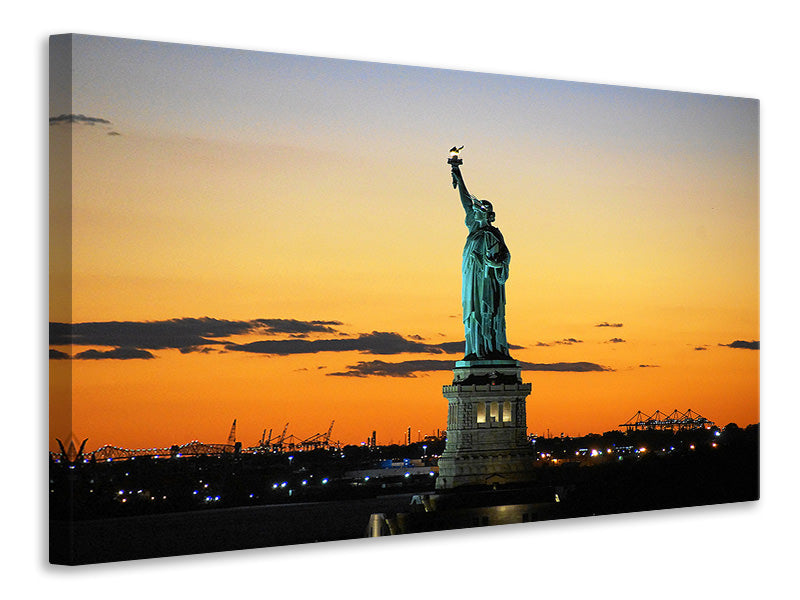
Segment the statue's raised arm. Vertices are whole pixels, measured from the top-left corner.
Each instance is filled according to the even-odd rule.
[[[473,211],[473,206],[475,199],[468,191],[464,181],[463,176],[458,165],[453,163],[452,168],[453,186],[454,188],[458,189],[463,207],[467,215],[470,216]]]
[[[459,191],[460,199],[466,215],[466,224],[468,229],[472,230],[475,224],[474,213],[474,207],[477,200],[467,189],[463,176],[460,170],[460,166],[463,162],[459,157],[459,153],[464,146],[451,148],[450,152],[451,156],[447,163],[451,165],[452,181],[453,187]]]

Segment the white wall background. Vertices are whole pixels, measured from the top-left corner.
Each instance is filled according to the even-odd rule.
[[[797,394],[793,378],[797,321],[797,222],[798,117],[796,21],[782,2],[738,3],[544,2],[355,2],[165,2],[141,1],[134,3],[86,2],[13,4],[6,7],[2,57],[4,123],[10,130],[0,148],[4,190],[3,317],[9,325],[3,346],[2,513],[2,587],[4,597],[39,594],[62,598],[245,597],[419,597],[460,592],[465,598],[488,594],[540,597],[742,598],[792,589],[797,556],[796,461],[793,456],[798,423]],[[668,89],[760,98],[762,115],[762,501],[754,503],[380,540],[260,550],[84,567],[79,570],[47,566],[46,507],[47,188],[47,35],[73,32]]]

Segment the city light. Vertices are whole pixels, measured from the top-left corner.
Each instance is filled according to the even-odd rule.
[[[213,466],[209,469],[207,459],[200,461],[189,481],[194,480],[196,489],[187,498],[184,487],[170,494],[170,503],[164,494],[160,505],[155,502],[158,498],[157,491],[147,486],[162,487],[162,481],[145,483],[142,478],[142,468],[167,468],[166,463],[155,464],[144,459],[135,466],[136,471],[125,471],[123,461],[131,456],[117,456],[113,457],[112,476],[105,481],[102,489],[97,487],[97,468],[89,469],[76,460],[78,474],[87,485],[82,490],[87,502],[102,496],[107,504],[116,497],[117,502],[113,503],[116,514],[125,516],[174,511],[184,511],[193,507],[211,510],[240,506],[256,507],[262,504],[294,502],[322,502],[339,499],[333,493],[346,487],[346,483],[377,495],[395,493],[400,488],[417,491],[433,490],[438,476],[435,459],[438,455],[435,450],[427,457],[419,458],[422,445],[417,445],[401,455],[384,453],[371,447],[348,457],[353,464],[337,469],[340,457],[344,458],[344,452],[332,448],[327,457],[335,471],[343,472],[334,474],[333,479],[319,476],[319,472],[326,468],[313,457],[300,449],[294,449],[294,453],[281,455],[282,464],[272,458],[267,459],[266,449],[258,453],[264,459],[246,457],[239,460],[265,461],[268,466],[276,465],[274,471],[265,476],[269,478],[275,475],[291,474],[293,485],[300,484],[303,489],[297,494],[288,486],[289,480],[269,482],[250,475],[242,483],[241,492],[229,496],[223,505],[221,496],[211,493],[211,483],[221,492],[225,490],[219,485],[227,479],[216,472],[217,467]],[[611,478],[625,472],[624,465],[608,463],[614,455],[620,461],[636,460],[636,456],[641,456],[651,451],[647,446],[634,446],[635,437],[618,438],[610,435],[603,441],[597,434],[582,437],[554,439],[540,439],[537,450],[530,449],[532,459],[544,474],[549,467],[553,472],[558,471],[557,477],[569,481],[578,471],[570,471],[569,466],[604,468]],[[654,444],[653,457],[641,463],[640,469],[658,469],[663,463],[657,459],[668,454],[684,454],[687,462],[695,455],[697,445],[690,441],[697,438],[701,448],[722,448],[717,441],[721,434],[712,430],[713,435],[702,440],[693,434],[681,435],[679,431],[670,442],[663,436],[638,435],[638,442]],[[234,456],[222,454],[218,457],[220,461],[230,460],[232,474],[237,463]],[[271,485],[273,491],[282,490],[280,494],[265,495],[264,490]],[[565,502],[557,493],[550,497],[550,502]],[[63,466],[57,468],[65,472],[73,465],[62,460]],[[116,485],[123,478],[130,489],[121,489]],[[58,492],[51,478],[51,493]],[[384,475],[391,481],[381,485]],[[247,489],[258,489],[259,493],[246,492]],[[726,446],[739,440],[730,441],[726,436]],[[299,475],[306,475],[301,481],[294,478]],[[568,502],[572,508],[574,499],[570,496]],[[434,447],[428,446],[422,451],[426,453]],[[200,477],[209,477],[213,480],[207,482]],[[142,483],[144,489],[138,489],[137,483]],[[428,479],[423,478],[427,466]],[[599,457],[606,457],[604,461],[594,460]],[[183,473],[185,465],[178,463]],[[173,489],[164,487],[162,493]],[[579,502],[588,502],[582,496]],[[316,486],[320,482],[326,489]],[[695,453],[685,454],[686,449]],[[54,457],[51,464],[58,464]],[[326,485],[333,482],[333,487]],[[404,481],[397,480],[401,476]]]

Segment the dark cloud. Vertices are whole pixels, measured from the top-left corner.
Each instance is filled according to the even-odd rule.
[[[623,339],[615,337],[607,341],[606,343],[623,343],[627,341]]]
[[[116,359],[120,360],[137,359],[151,359],[156,358],[150,352],[136,348],[124,347],[106,351],[100,351],[93,349],[87,350],[76,354],[74,359],[85,360]]]
[[[596,324],[595,327],[611,327],[618,328],[623,327],[623,323],[615,323],[601,322],[603,323]]]
[[[214,339],[240,333],[248,333],[256,327],[250,322],[221,321],[207,318],[198,319],[187,318],[164,321],[134,322],[95,322],[70,324],[62,323],[50,323],[50,345],[71,345],[130,347],[154,350],[174,348],[190,348],[212,344],[223,344],[227,342]]]
[[[569,372],[593,372],[614,371],[614,369],[597,364],[588,362],[561,363],[533,363],[521,362],[522,370],[531,371]]]
[[[454,360],[415,360],[392,363],[376,360],[374,361],[362,361],[354,365],[348,365],[347,371],[328,373],[329,376],[352,377],[358,377],[362,378],[370,376],[393,377],[417,377],[417,373],[423,373],[441,371],[451,371],[454,367]],[[613,369],[589,362],[566,363],[552,363],[548,364],[520,362],[523,371],[577,372],[592,372],[613,371]]]
[[[307,321],[303,321],[292,319],[256,319],[251,322],[259,324],[264,328],[264,333],[271,334],[281,334],[279,333],[292,334],[327,333],[337,333],[337,330],[332,326],[339,326],[343,323],[339,321],[325,321],[319,320]]]
[[[355,338],[339,339],[322,339],[309,341],[297,339],[283,340],[263,340],[241,345],[231,344],[226,346],[228,350],[276,355],[305,354],[321,352],[342,352],[353,351],[376,354],[423,353],[429,353],[436,354],[449,353],[444,347],[450,348],[450,344],[430,345],[408,339],[395,332],[380,332],[374,331],[368,334],[361,334]]]
[[[311,354],[321,352],[357,352],[381,355],[408,353],[441,354],[464,354],[465,341],[426,343],[420,335],[404,336],[395,332],[381,332],[363,333],[356,336],[337,330],[344,323],[336,320],[312,320],[304,321],[293,319],[263,318],[248,320],[224,320],[204,317],[200,318],[182,318],[158,321],[122,321],[71,323],[50,322],[50,346],[86,346],[148,350],[178,349],[182,354],[234,351],[273,355]],[[248,343],[239,343],[233,336],[276,336],[276,339],[262,339]],[[581,343],[573,338],[562,343]],[[510,345],[511,350],[520,350],[522,346]]]
[[[268,335],[277,334],[307,334],[311,332],[330,333],[336,332],[332,325],[341,325],[340,321],[301,321],[290,319],[258,319],[247,321],[220,320],[206,317],[202,318],[183,318],[160,321],[126,322],[50,323],[50,346],[70,345],[128,347],[151,350],[170,349],[181,349],[187,352],[196,352],[201,347],[212,345],[224,345],[230,343],[228,336],[259,333]]]
[[[759,350],[760,348],[760,341],[749,341],[737,340],[733,342],[728,344],[718,344],[721,346],[740,349]]]
[[[659,365],[641,364],[640,363],[639,368],[657,368],[661,366]]]
[[[51,348],[49,351],[49,359],[58,360],[69,359],[70,355],[64,352],[56,350]]]
[[[693,349],[696,351],[702,351],[707,350],[707,347],[703,346],[698,346]]]
[[[563,339],[558,341],[552,342],[556,344],[566,345],[570,345],[580,343],[584,343],[582,342],[584,341],[573,338],[565,338]]]
[[[544,343],[539,341],[539,342],[536,343],[537,348],[538,347],[549,347],[551,344]]]
[[[180,353],[185,354],[196,353],[209,354],[215,351],[211,348],[203,346],[193,346],[191,347],[183,347],[179,348]],[[217,352],[221,352],[218,349]]]
[[[373,361],[363,361],[353,365],[348,365],[348,371],[328,373],[327,376],[354,377],[379,376],[384,377],[416,377],[418,372],[451,371],[454,366],[454,361],[446,360],[424,360],[406,361],[398,363],[389,363],[384,361],[377,360]]]
[[[466,348],[465,345],[465,341],[459,341],[455,342],[446,342],[435,345],[445,353],[450,354],[463,354]]]
[[[110,125],[112,121],[97,117],[91,117],[80,114],[62,114],[56,117],[49,117],[49,125],[56,125],[64,123],[75,124],[84,124],[92,126],[99,124],[106,125]]]

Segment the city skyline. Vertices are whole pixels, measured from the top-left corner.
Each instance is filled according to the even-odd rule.
[[[72,360],[51,360],[51,369],[72,369],[73,432],[93,449],[106,443],[129,447],[162,446],[192,440],[223,441],[234,417],[244,444],[256,443],[263,429],[289,426],[302,436],[322,431],[335,419],[334,439],[357,443],[374,431],[398,441],[408,425],[424,434],[445,427],[447,405],[440,393],[464,336],[460,320],[460,252],[467,232],[445,160],[449,146],[465,144],[463,174],[471,192],[492,202],[512,254],[506,317],[513,357],[529,365],[528,431],[576,434],[613,429],[637,411],[693,409],[720,424],[759,422],[758,101],[746,99],[115,39],[74,36],[72,112],[51,115],[51,138],[72,138],[72,298],[51,297],[51,323],[75,323],[73,348],[50,341],[53,350],[70,354]]]

